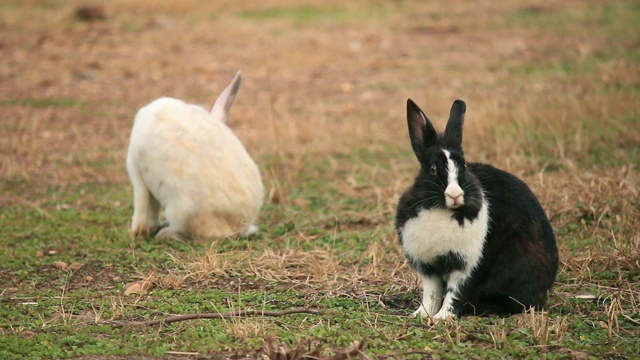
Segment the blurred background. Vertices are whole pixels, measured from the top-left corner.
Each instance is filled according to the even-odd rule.
[[[244,81],[228,122],[259,162],[271,162],[274,155],[294,157],[332,153],[348,154],[360,149],[377,152],[394,149],[408,150],[404,105],[411,96],[435,123],[443,127],[452,101],[460,97],[468,103],[465,143],[469,159],[493,162],[516,173],[535,172],[544,167],[599,166],[593,160],[617,166],[638,158],[638,14],[637,1],[575,1],[333,1],[121,1],[97,2],[46,0],[3,1],[0,7],[0,100],[2,139],[0,143],[0,174],[3,179],[50,185],[90,181],[125,182],[124,159],[133,117],[138,108],[160,96],[171,96],[209,107],[237,69],[243,71]]]

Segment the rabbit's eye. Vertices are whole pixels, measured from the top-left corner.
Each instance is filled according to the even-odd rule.
[[[430,169],[430,174],[432,175],[436,175],[437,173],[437,167],[435,163],[432,163]]]

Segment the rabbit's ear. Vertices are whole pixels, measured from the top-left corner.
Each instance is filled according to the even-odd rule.
[[[464,101],[459,99],[454,101],[451,109],[449,119],[444,134],[444,143],[447,148],[462,150],[462,136],[464,117],[466,110],[466,105]]]
[[[219,96],[216,101],[211,111],[211,113],[214,118],[223,122],[226,121],[226,115],[229,109],[233,103],[237,95],[240,86],[241,80],[241,73],[239,70],[231,82]]]
[[[407,117],[410,139],[413,150],[420,163],[423,163],[424,157],[424,153],[427,148],[436,144],[438,136],[437,132],[429,120],[418,106],[411,99],[407,99]]]

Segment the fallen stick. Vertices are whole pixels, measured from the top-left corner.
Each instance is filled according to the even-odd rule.
[[[157,320],[139,321],[112,322],[113,328],[132,327],[143,327],[160,325],[164,325],[176,322],[199,319],[217,319],[247,316],[264,316],[275,317],[301,313],[314,314],[324,314],[324,311],[313,309],[302,308],[304,309],[291,309],[280,311],[248,310],[233,311],[228,313],[202,313],[170,316],[166,318]]]

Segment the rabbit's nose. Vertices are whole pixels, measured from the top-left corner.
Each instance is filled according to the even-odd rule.
[[[447,204],[450,206],[459,206],[464,204],[464,192],[458,184],[450,184],[445,190],[445,195],[447,198]]]
[[[452,199],[456,199],[464,195],[464,192],[459,185],[455,184],[450,184],[445,190],[445,194],[446,196],[451,198]]]

